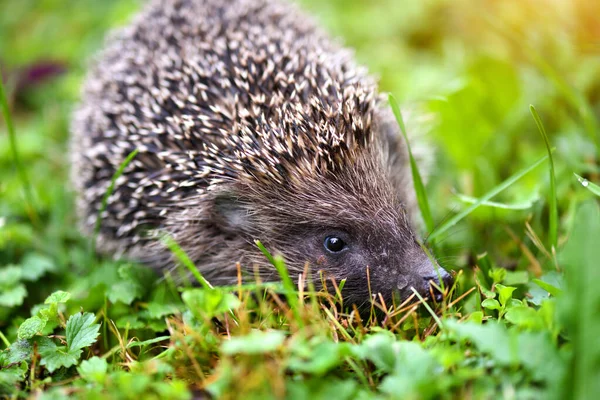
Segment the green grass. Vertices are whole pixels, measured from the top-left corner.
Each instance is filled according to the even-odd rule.
[[[600,80],[595,31],[600,4],[583,1],[542,3],[535,0],[476,3],[439,0],[398,4],[393,0],[366,2],[359,0],[301,1],[333,33],[343,38],[359,60],[380,76],[382,92],[393,93],[391,104],[404,133],[409,132],[414,160],[418,160],[420,142],[411,137],[422,135],[437,155],[430,169],[411,163],[429,245],[440,264],[456,274],[456,282],[440,304],[421,306],[418,294],[396,307],[376,301],[368,317],[342,312],[341,281],[333,295],[295,286],[285,267],[284,259],[260,246],[282,277],[281,283],[210,287],[175,241],[164,238],[182,267],[160,278],[143,266],[96,256],[76,228],[73,196],[68,185],[68,123],[90,55],[99,49],[107,29],[125,23],[141,2],[134,0],[81,1],[51,0],[7,0],[0,8],[0,66],[4,78],[0,96],[3,117],[0,123],[0,398],[189,398],[206,390],[216,398],[399,398],[406,399],[463,398],[600,398],[600,296],[599,285],[600,191],[599,139]],[[67,72],[36,84],[25,79],[25,70],[43,61],[63,65]],[[184,278],[191,269],[200,285],[196,287]]]

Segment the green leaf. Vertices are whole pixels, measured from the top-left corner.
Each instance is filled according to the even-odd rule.
[[[532,282],[539,286],[541,288],[548,292],[550,295],[555,296],[559,296],[562,292],[562,290],[550,284],[539,279],[532,279]]]
[[[23,284],[18,284],[12,288],[3,290],[3,291],[0,295],[0,306],[9,307],[9,308],[21,305],[27,295],[27,290]]]
[[[170,315],[178,314],[180,311],[177,305],[173,304],[165,304],[157,301],[147,304],[144,316],[151,319],[158,319]]]
[[[440,394],[441,388],[438,386],[440,381],[439,377],[443,370],[433,355],[425,350],[417,343],[404,341],[406,342],[396,342],[394,348],[395,368],[394,373],[389,375],[384,378],[380,386],[380,390],[391,397],[400,399],[433,398]]]
[[[503,268],[492,268],[489,272],[489,277],[492,278],[493,283],[498,283],[503,282],[507,274],[507,270]]]
[[[222,343],[221,349],[222,353],[226,355],[243,354],[252,355],[268,353],[277,350],[283,343],[286,336],[284,332],[280,331],[267,331],[265,332],[255,330],[244,336],[234,337],[229,340]]]
[[[28,339],[32,338],[35,335],[42,330],[43,330],[47,322],[48,321],[42,319],[37,316],[35,316],[25,320],[20,326],[18,330],[17,335],[19,340]]]
[[[88,360],[84,360],[77,369],[82,378],[89,382],[103,383],[107,375],[108,369],[108,364],[105,359],[94,356]]]
[[[2,288],[9,289],[15,286],[21,281],[22,277],[22,268],[18,266],[14,265],[10,265],[0,269],[0,287]]]
[[[472,312],[466,320],[475,323],[480,324],[484,321],[483,320],[484,315],[482,311],[474,311],[476,312]]]
[[[525,175],[533,170],[547,159],[549,155],[546,155],[530,166],[519,171],[491,190],[481,197],[480,197],[478,201],[439,226],[438,228],[429,235],[429,239],[432,240],[448,230],[480,206],[484,202],[489,200],[504,190],[512,185]]]
[[[424,185],[411,149],[403,118],[397,102],[391,92],[388,96],[388,100],[390,104],[405,141],[409,156],[409,159],[415,192],[417,197],[417,200],[422,217],[428,232],[433,232],[434,228],[434,223]]]
[[[396,342],[394,336],[389,332],[380,332],[369,336],[357,347],[353,347],[352,350],[359,358],[369,360],[382,372],[391,372],[394,370],[396,363],[394,352],[394,346],[396,346]]]
[[[142,298],[147,291],[147,288],[151,287],[152,282],[155,278],[154,272],[150,269],[142,266],[130,264],[120,265],[118,272],[120,280],[114,284],[110,285],[107,291],[107,296],[112,303],[120,302],[129,305],[136,299]]]
[[[11,367],[0,370],[0,397],[5,398],[19,398],[18,394],[19,392],[19,382],[25,381],[26,376],[28,371],[27,363],[21,362],[11,366]]]
[[[356,391],[358,384],[355,380],[342,380],[334,378],[322,379],[314,378],[310,378],[299,380],[295,380],[292,378],[286,381],[286,398],[301,400],[326,400],[331,399],[340,400],[365,399],[370,399],[368,395],[358,397]]]
[[[512,299],[512,294],[516,288],[515,287],[500,285],[502,284],[496,284],[496,290],[498,291],[500,304],[504,307],[505,307],[509,304],[511,299]]]
[[[77,364],[81,351],[74,353],[69,352],[66,346],[57,346],[55,342],[51,339],[46,337],[41,337],[37,340],[38,346],[38,351],[41,357],[41,365],[46,366],[49,372],[51,373],[62,367],[68,368],[69,367]]]
[[[66,327],[66,339],[69,352],[74,352],[90,345],[96,342],[100,326],[99,324],[95,324],[95,315],[90,313],[78,313],[71,316],[67,322]]]
[[[484,308],[492,310],[501,310],[502,307],[501,307],[499,302],[497,300],[488,298],[488,299],[483,300],[481,304]]]
[[[22,273],[22,279],[29,281],[37,281],[40,277],[44,275],[48,272],[55,270],[55,266],[52,260],[47,257],[35,253],[31,253],[24,257],[21,263]]]
[[[320,376],[324,375],[329,371],[342,363],[344,355],[348,354],[347,344],[333,342],[328,339],[316,337],[308,342],[299,343],[295,342],[290,345],[290,349],[291,355],[287,362],[287,367],[292,371]]]
[[[71,298],[71,294],[67,292],[61,291],[60,290],[53,293],[45,300],[45,304],[60,303],[65,303]]]
[[[489,323],[482,325],[471,323],[459,323],[453,320],[447,320],[446,325],[447,329],[460,340],[468,340],[480,351],[488,354],[501,365],[511,367],[522,365],[534,381],[543,382],[549,387],[548,393],[554,393],[565,371],[563,367],[564,363],[558,350],[552,341],[548,332],[519,332],[514,329],[509,330],[499,323]]]
[[[205,289],[193,288],[183,292],[182,297],[183,301],[194,314],[201,317],[204,316],[210,318],[237,308],[240,304],[238,297],[233,294],[220,289]]]
[[[108,298],[111,303],[121,302],[129,306],[133,301],[135,299],[141,296],[142,292],[141,288],[133,282],[129,281],[120,281],[108,288],[106,293]]]
[[[33,348],[29,341],[25,340],[17,340],[11,344],[8,350],[8,355],[6,358],[4,366],[11,364],[19,363],[28,359],[32,353]]]
[[[588,190],[597,196],[600,196],[600,186],[597,185],[591,182],[586,179],[575,173],[574,174],[583,187],[587,188]]]
[[[119,328],[126,329],[140,329],[145,327],[147,325],[139,319],[138,315],[125,315],[116,320],[115,323]]]
[[[544,322],[542,318],[537,311],[532,308],[524,306],[516,306],[508,309],[508,310],[504,316],[505,319],[514,324],[520,327],[528,329],[544,329]]]
[[[520,285],[524,285],[529,283],[529,275],[527,271],[520,271],[506,271],[506,275],[502,281],[505,284],[509,286]]]
[[[555,271],[549,271],[540,277],[540,279],[532,279],[531,283],[528,285],[530,297],[529,300],[532,304],[541,305],[543,301],[549,298],[550,294],[547,289],[559,295],[563,292],[563,274]],[[546,289],[543,289],[542,286],[546,285]]]

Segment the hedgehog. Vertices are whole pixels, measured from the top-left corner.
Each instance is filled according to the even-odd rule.
[[[280,276],[255,244],[258,239],[272,253],[282,254],[293,279],[305,271],[318,287],[322,277],[345,283],[342,294],[345,304],[368,305],[378,293],[385,301],[412,296],[412,288],[424,295],[442,295],[431,287],[448,285],[452,278],[423,248],[414,229],[415,199],[405,142],[393,115],[374,80],[347,49],[332,39],[294,5],[281,0],[151,0],[132,22],[112,33],[100,55],[92,63],[72,125],[72,180],[77,196],[77,208],[83,232],[93,236],[97,218],[101,219],[97,240],[99,252],[135,260],[162,271],[173,268],[177,261],[160,239],[165,234],[175,241],[212,285],[236,285],[240,269],[245,280],[277,281]],[[130,153],[138,152],[118,178],[103,210],[102,201],[113,177]]]

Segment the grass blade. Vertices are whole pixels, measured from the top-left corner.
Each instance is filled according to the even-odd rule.
[[[21,162],[17,146],[14,126],[9,108],[8,101],[2,78],[2,72],[0,69],[0,106],[5,122],[9,139],[10,147],[16,169],[24,189],[28,211],[33,222],[37,223],[38,219],[35,211],[34,202],[33,190],[26,171]]]
[[[428,200],[422,179],[419,172],[418,167],[412,153],[404,122],[397,102],[393,95],[388,93],[388,99],[396,119],[406,143],[409,156],[410,163],[413,181],[419,207],[428,232],[432,232],[434,228],[434,224]]]
[[[576,177],[583,187],[587,188],[589,191],[598,196],[600,196],[600,186],[597,185],[591,182],[586,179],[575,173],[574,172],[575,177]]]
[[[537,194],[531,200],[527,200],[519,203],[513,203],[509,204],[491,201],[486,201],[481,203],[481,205],[493,208],[508,210],[528,210],[532,208],[534,203],[538,198]],[[479,199],[459,193],[455,193],[459,200],[463,202],[468,204],[472,204],[476,203]]]
[[[97,237],[99,233],[101,225],[101,217],[107,207],[108,199],[114,191],[116,181],[123,173],[125,169],[137,154],[140,150],[136,149],[126,157],[112,177],[110,184],[104,195],[102,200],[101,207],[98,213],[94,229],[91,246],[90,246],[92,256],[96,251],[96,245]]]
[[[567,289],[560,298],[557,308],[568,332],[572,347],[568,361],[567,373],[561,386],[562,394],[556,398],[587,399],[600,398],[600,385],[598,379],[598,361],[600,357],[600,347],[597,334],[600,330],[600,293],[597,289],[597,284],[600,280],[600,270],[597,263],[600,258],[600,248],[597,241],[600,236],[600,208],[596,199],[585,202],[579,206],[575,214],[573,226],[570,236],[564,248],[560,253],[561,265],[567,273],[565,275]]]
[[[449,229],[464,218],[481,205],[503,191],[545,161],[548,157],[548,154],[537,161],[532,165],[519,171],[481,197],[476,202],[441,225],[429,236],[429,240],[437,237]]]
[[[259,240],[254,240],[257,246],[267,259],[276,269],[280,276],[284,288],[287,295],[286,298],[299,324],[302,325],[302,320],[299,313],[299,301],[297,295],[297,289],[289,275],[289,273],[284,261],[283,257],[277,255],[273,256]]]
[[[168,235],[163,235],[162,241],[169,249],[172,253],[190,272],[202,286],[206,289],[213,289],[213,286],[202,275],[195,265],[185,252],[179,245],[172,237]]]
[[[549,160],[550,187],[549,206],[549,238],[551,247],[557,248],[558,230],[558,218],[557,201],[556,186],[554,164],[549,140],[542,122],[534,106],[530,104],[530,111],[543,138],[547,149]]]

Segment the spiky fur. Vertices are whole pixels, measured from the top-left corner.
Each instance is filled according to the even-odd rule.
[[[130,152],[140,150],[118,181],[102,218],[98,249],[135,258],[164,269],[174,264],[168,250],[156,241],[157,232],[166,232],[177,241],[212,283],[235,283],[237,260],[250,272],[256,265],[264,280],[276,279],[276,275],[257,250],[252,240],[259,239],[272,251],[283,253],[294,276],[309,262],[339,279],[354,275],[348,286],[357,302],[367,296],[364,269],[330,268],[310,252],[314,243],[296,243],[327,228],[360,232],[361,243],[380,256],[369,256],[372,278],[383,283],[418,270],[423,261],[408,217],[414,207],[412,183],[406,168],[406,149],[390,112],[378,97],[373,79],[353,61],[352,54],[332,41],[292,4],[269,0],[153,0],[128,26],[115,33],[93,67],[84,87],[83,101],[73,120],[73,180],[78,196],[78,208],[84,232],[91,233],[112,175]]]

